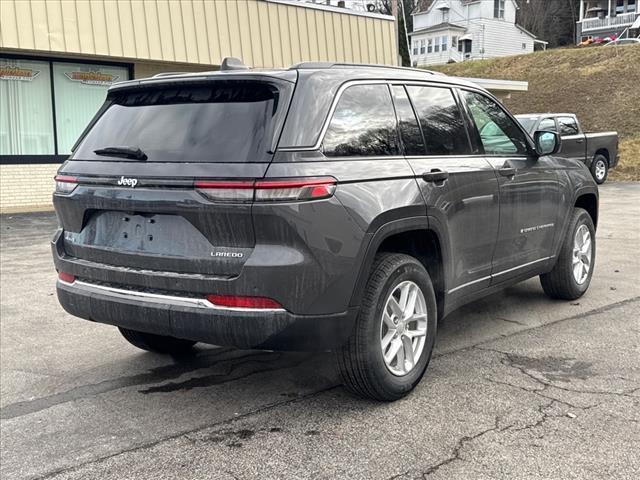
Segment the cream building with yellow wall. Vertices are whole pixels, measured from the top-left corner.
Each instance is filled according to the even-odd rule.
[[[51,208],[52,178],[59,165],[68,155],[73,144],[102,102],[111,83],[132,78],[141,78],[168,71],[195,71],[216,69],[224,57],[235,56],[254,67],[287,67],[300,61],[329,61],[353,63],[396,64],[397,48],[393,17],[289,0],[0,0],[0,211],[4,213]]]

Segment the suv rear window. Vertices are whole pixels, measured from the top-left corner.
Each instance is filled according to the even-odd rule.
[[[128,160],[121,155],[95,154],[95,150],[119,148],[141,149],[149,162],[269,162],[287,110],[280,89],[273,84],[256,81],[232,81],[222,80],[196,85],[177,85],[113,92],[107,100],[108,106],[78,146],[72,158],[81,160],[112,161]]]

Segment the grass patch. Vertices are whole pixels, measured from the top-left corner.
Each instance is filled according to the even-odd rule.
[[[447,75],[514,80],[524,80],[529,82],[529,92],[515,93],[504,102],[513,113],[569,112],[577,114],[584,129],[588,131],[617,131],[620,136],[620,164],[610,174],[610,179],[627,180],[640,180],[640,102],[637,91],[640,80],[640,45],[619,47],[595,47],[583,49],[572,48],[556,49],[529,54],[478,61],[470,61],[434,67]]]
[[[623,138],[620,143],[620,158],[618,166],[609,172],[609,179],[615,180],[640,181],[640,134],[631,137]]]

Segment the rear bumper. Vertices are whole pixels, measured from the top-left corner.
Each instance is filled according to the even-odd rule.
[[[66,311],[75,316],[92,321],[160,335],[164,335],[224,346],[276,350],[298,350],[311,351],[328,350],[342,345],[350,334],[357,312],[357,307],[342,313],[327,315],[294,315],[282,309],[266,310],[221,308],[209,304],[204,300],[128,291],[79,281],[72,283],[57,281],[57,294],[60,303]]]
[[[618,152],[609,162],[609,168],[613,168],[617,166],[619,161],[619,154]]]

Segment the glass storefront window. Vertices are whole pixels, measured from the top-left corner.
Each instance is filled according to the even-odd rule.
[[[58,148],[58,154],[69,154],[73,145],[105,100],[108,88],[111,84],[128,79],[128,69],[124,67],[87,64],[64,63],[53,62],[53,70],[56,125]]]
[[[55,154],[51,91],[50,62],[0,58],[0,126],[0,155],[24,155]]]

